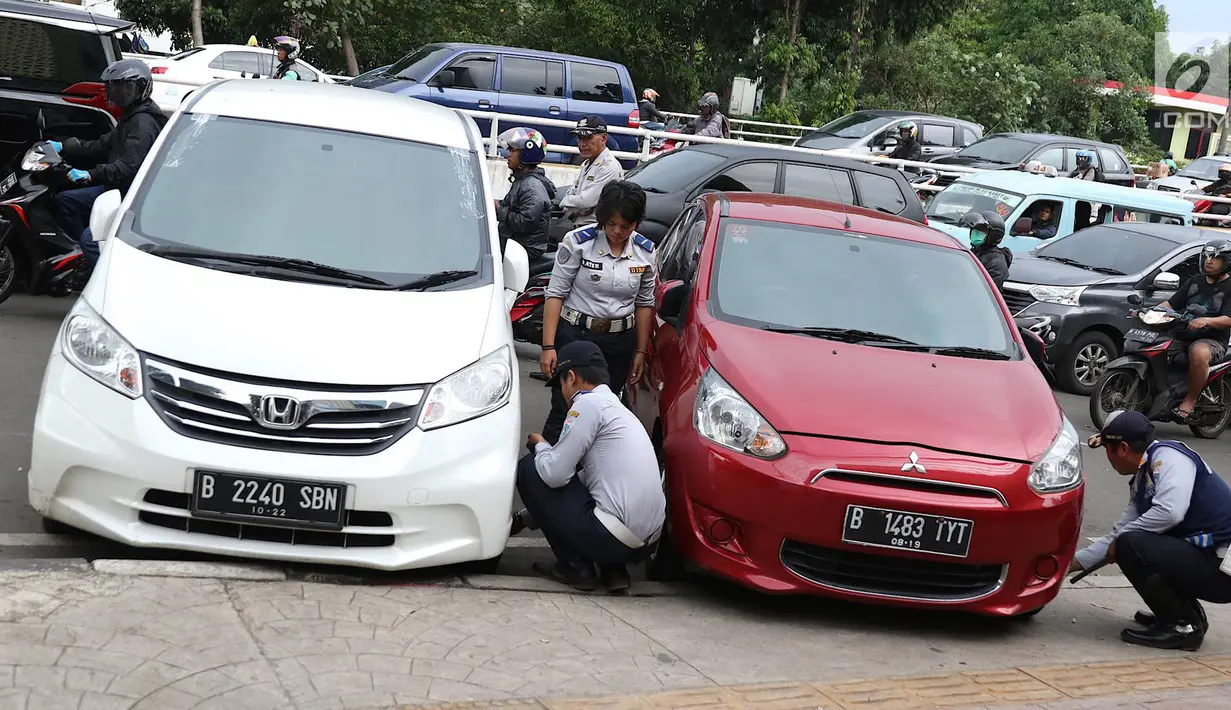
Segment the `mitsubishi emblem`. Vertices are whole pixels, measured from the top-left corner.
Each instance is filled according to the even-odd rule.
[[[919,462],[919,458],[916,451],[912,451],[907,462],[902,465],[901,470],[903,472],[908,472],[913,471],[922,474],[926,474],[927,472],[925,467]]]

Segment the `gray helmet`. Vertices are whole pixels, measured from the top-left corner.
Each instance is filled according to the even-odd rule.
[[[111,64],[102,72],[101,79],[106,87],[108,101],[119,108],[125,109],[149,97],[152,89],[152,72],[145,62],[135,59],[122,59]]]
[[[699,99],[698,104],[699,109],[709,108],[713,111],[717,111],[719,107],[719,99],[716,93],[712,92],[707,92]]]

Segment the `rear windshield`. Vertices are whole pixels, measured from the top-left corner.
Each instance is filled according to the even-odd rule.
[[[418,82],[424,82],[440,64],[455,53],[454,49],[437,45],[427,45],[401,59],[388,68],[387,73],[401,79],[406,79]]]
[[[760,221],[724,220],[710,288],[713,311],[718,318],[750,327],[833,328],[865,330],[932,347],[975,347],[1012,355],[1015,347],[1000,307],[977,261],[969,252],[868,235]]]
[[[955,223],[964,215],[971,212],[993,211],[1006,219],[1023,200],[1023,196],[1013,193],[959,182],[951,185],[937,195],[928,204],[927,217],[940,222]]]
[[[625,177],[650,192],[670,193],[688,186],[718,166],[726,162],[727,158],[708,152],[684,149],[670,152],[642,164],[627,173]]]
[[[114,37],[42,23],[0,16],[0,87],[57,93],[78,82],[98,82],[109,62],[103,43],[111,44],[117,58],[119,54],[118,44]]]
[[[1177,246],[1175,242],[1130,230],[1096,226],[1092,226],[1050,243],[1035,252],[1036,257],[1052,260],[1060,260],[1080,267],[1097,269],[1103,272],[1125,274],[1138,274],[1154,264]]]
[[[164,150],[151,158],[153,171],[136,199],[133,232],[122,237],[140,247],[146,243],[305,260],[352,271],[396,285],[442,271],[473,270],[482,273],[481,262],[490,252],[486,227],[486,193],[478,157],[472,152],[389,138],[281,123],[193,114],[170,126]],[[355,173],[356,166],[362,166],[363,179],[341,179]]]
[[[1008,165],[1020,163],[1037,144],[1014,138],[993,136],[977,142],[959,151],[957,155],[970,159],[974,159],[991,163]]]

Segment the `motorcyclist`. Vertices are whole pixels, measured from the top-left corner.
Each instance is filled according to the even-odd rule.
[[[1069,178],[1075,178],[1090,181],[1101,182],[1105,182],[1104,176],[1100,168],[1094,164],[1094,155],[1093,151],[1083,149],[1076,152],[1076,159],[1077,165],[1076,169],[1069,174]]]
[[[300,41],[288,36],[278,36],[273,40],[279,64],[273,75],[272,79],[285,80],[299,80],[300,76],[294,68],[295,62],[301,51]]]
[[[730,138],[729,122],[724,115],[719,112],[719,98],[715,92],[706,92],[698,102],[698,117],[690,124],[681,128],[681,133],[718,138]]]
[[[659,131],[663,130],[669,118],[659,110],[656,105],[659,95],[653,88],[647,88],[643,92],[639,107],[640,126],[645,129]]]
[[[1166,165],[1169,171],[1169,176],[1175,175],[1178,171],[1178,167],[1172,151],[1166,152],[1163,160],[1163,164]]]
[[[1203,188],[1202,191],[1207,194],[1218,196],[1225,196],[1231,193],[1231,163],[1224,163],[1219,166],[1216,180]]]
[[[922,162],[922,147],[917,138],[917,125],[911,121],[906,121],[898,125],[899,143],[887,157],[894,159]]]
[[[1188,348],[1189,361],[1187,391],[1185,398],[1172,414],[1181,422],[1188,425],[1197,400],[1207,381],[1209,366],[1225,357],[1231,332],[1231,271],[1231,242],[1223,239],[1212,239],[1206,243],[1201,252],[1201,272],[1180,285],[1174,294],[1157,308],[1168,308],[1181,313],[1193,306],[1204,307],[1206,315],[1192,320],[1183,338],[1178,338],[1176,342]]]
[[[1012,261],[1012,253],[1009,249],[999,246],[1005,234],[1005,227],[1003,219],[995,211],[969,212],[958,221],[961,226],[969,229],[971,250],[987,271],[998,289],[1002,288],[1004,282],[1007,278]]]
[[[519,127],[504,131],[497,138],[498,146],[506,155],[507,164],[511,172],[511,184],[505,198],[496,202],[496,210],[502,254],[508,239],[513,239],[524,247],[530,260],[538,259],[546,252],[549,245],[549,231],[552,201],[556,193],[556,187],[539,165],[546,157],[546,141],[542,134],[532,129]]]
[[[68,179],[78,187],[60,192],[53,198],[53,209],[58,222],[68,235],[77,241],[85,255],[86,269],[77,269],[78,285],[83,285],[99,256],[99,246],[88,229],[89,216],[94,202],[102,193],[115,188],[125,193],[168,118],[151,99],[152,75],[146,62],[134,59],[123,59],[110,64],[101,75],[109,103],[124,110],[116,127],[99,139],[86,141],[71,137],[62,143],[51,141],[52,145],[70,165],[76,161],[96,165],[89,170],[70,169]]]

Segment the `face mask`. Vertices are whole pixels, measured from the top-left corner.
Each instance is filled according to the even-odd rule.
[[[977,247],[981,246],[985,243],[987,236],[985,232],[974,229],[970,229],[970,243],[972,247]]]

